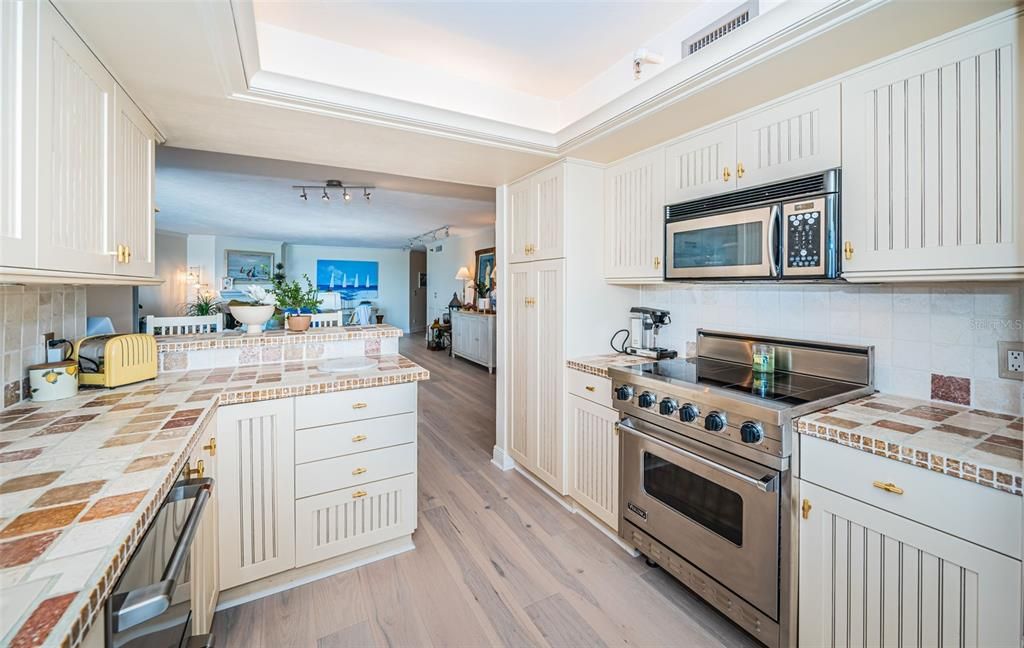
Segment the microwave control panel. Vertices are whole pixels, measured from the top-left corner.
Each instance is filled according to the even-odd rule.
[[[821,266],[822,220],[820,211],[809,211],[801,213],[795,213],[787,215],[785,229],[787,238],[786,245],[787,254],[786,263],[788,268],[811,267]]]

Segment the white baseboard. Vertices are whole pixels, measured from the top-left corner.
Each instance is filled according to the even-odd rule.
[[[302,567],[292,569],[220,592],[216,610],[219,611],[233,607],[355,568],[415,549],[411,534],[339,556]]]
[[[516,465],[513,459],[505,453],[504,449],[497,445],[494,445],[492,453],[492,458],[491,462],[504,472],[511,469]]]

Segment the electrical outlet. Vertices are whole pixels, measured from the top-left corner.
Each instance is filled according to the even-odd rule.
[[[1012,342],[998,341],[999,367],[999,377],[1011,379],[1024,380],[1024,343],[1020,342]]]

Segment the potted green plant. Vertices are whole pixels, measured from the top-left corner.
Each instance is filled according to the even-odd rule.
[[[491,289],[484,281],[480,280],[475,282],[475,286],[477,298],[477,308],[482,311],[486,311],[489,306],[489,301],[488,296]]]
[[[193,301],[187,303],[182,306],[182,311],[185,316],[205,316],[214,315],[221,312],[221,305],[213,294],[209,293],[198,293]]]
[[[297,332],[307,331],[311,322],[311,314],[319,312],[319,307],[322,301],[318,296],[318,292],[307,274],[303,274],[305,288],[297,281],[288,282],[283,279],[274,281],[272,290],[277,300],[277,304],[286,314],[286,326],[289,330]]]

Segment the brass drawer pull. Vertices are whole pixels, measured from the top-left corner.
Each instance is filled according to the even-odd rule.
[[[736,168],[736,174],[738,178],[742,178],[745,172],[745,170],[742,162],[738,162]]]
[[[357,443],[367,440],[367,436],[362,434],[358,434],[352,437],[352,442]]]
[[[354,492],[351,498],[356,499],[361,498],[366,496],[368,492],[361,490]]]
[[[183,471],[187,479],[190,479],[194,477],[201,479],[203,478],[205,471],[204,460],[198,460],[195,469],[190,468],[190,464],[186,463]]]
[[[367,469],[364,467],[358,467],[353,470],[352,471],[352,475],[359,475],[363,474],[367,472]]]
[[[655,269],[659,269],[661,264],[661,258],[657,256],[654,259],[653,264]]]
[[[723,168],[722,177],[724,182],[728,182],[731,176],[731,174],[728,166],[727,166]]]
[[[853,245],[851,241],[845,241],[843,246],[844,256],[845,260],[851,260],[853,256],[854,250]]]
[[[585,389],[590,392],[594,392],[596,391],[596,387],[595,386],[588,385],[584,387],[586,388]]]
[[[211,437],[209,444],[203,446],[203,449],[208,451],[211,456],[215,456],[217,447],[216,438]]]
[[[876,488],[895,494],[900,495],[904,494],[905,491],[891,482],[874,481],[872,485]]]
[[[352,405],[353,410],[354,409],[363,409],[367,407],[367,403],[363,402],[357,402]]]
[[[802,509],[802,516],[804,520],[809,519],[809,514],[812,508],[811,502],[807,499],[803,499],[802,504],[801,511]]]

